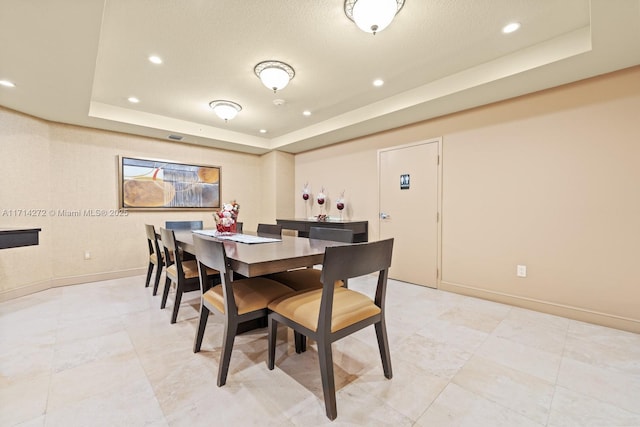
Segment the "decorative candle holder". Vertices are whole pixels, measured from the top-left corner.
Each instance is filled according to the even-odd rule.
[[[344,210],[346,206],[344,198],[344,195],[345,191],[343,190],[339,198],[336,202],[336,207],[340,213],[340,218],[341,222],[343,218],[342,216],[343,214],[343,210]]]
[[[316,200],[318,204],[320,207],[320,212],[318,216],[318,220],[323,222],[326,218],[326,214],[323,213],[323,210],[326,199],[326,196],[324,187],[322,187],[320,193],[318,193]]]
[[[302,191],[302,199],[304,200],[305,206],[305,218],[309,217],[308,206],[309,202],[308,202],[311,198],[311,191],[309,187],[308,183],[306,183]]]
[[[303,189],[302,193],[302,197],[304,201],[305,201],[309,200],[310,196],[310,190],[308,186],[308,183],[306,183]]]

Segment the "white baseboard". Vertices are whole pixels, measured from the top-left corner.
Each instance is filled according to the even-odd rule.
[[[477,288],[471,286],[441,281],[438,289],[446,291],[502,303],[546,313],[581,321],[636,333],[640,333],[640,319],[634,319],[590,310],[581,308],[518,296]]]

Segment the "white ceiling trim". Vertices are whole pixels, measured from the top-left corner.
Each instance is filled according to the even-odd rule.
[[[591,28],[587,26],[580,29],[537,45],[445,77],[405,92],[340,115],[330,119],[271,140],[270,149],[277,149],[302,140],[338,130],[353,124],[367,121],[436,100],[445,98],[491,82],[496,82],[508,77],[591,51]],[[481,105],[482,101],[478,100],[476,105]]]
[[[270,148],[269,140],[265,138],[255,137],[238,132],[169,117],[120,107],[94,101],[90,101],[89,116],[97,118],[151,128],[165,130],[168,134],[178,134],[184,136],[188,135],[200,138],[206,138],[240,144],[268,151]]]

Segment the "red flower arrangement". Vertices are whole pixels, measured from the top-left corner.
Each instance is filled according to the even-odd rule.
[[[223,205],[221,210],[213,214],[216,223],[216,227],[218,232],[222,232],[235,233],[237,229],[237,219],[239,212],[240,205],[234,200],[233,202],[229,203]]]

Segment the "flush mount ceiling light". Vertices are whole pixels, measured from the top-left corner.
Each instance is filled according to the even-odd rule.
[[[345,14],[363,31],[375,34],[385,29],[392,21],[397,13],[401,10],[404,5],[405,0],[345,0],[344,7]]]
[[[270,60],[261,62],[254,67],[254,71],[257,76],[267,88],[271,89],[275,92],[282,89],[287,86],[290,80],[295,76],[295,72],[293,68],[287,64],[279,61]]]
[[[237,113],[242,110],[242,107],[238,104],[231,101],[223,100],[214,100],[209,103],[209,105],[213,110],[217,116],[226,121],[230,120],[236,117]]]

